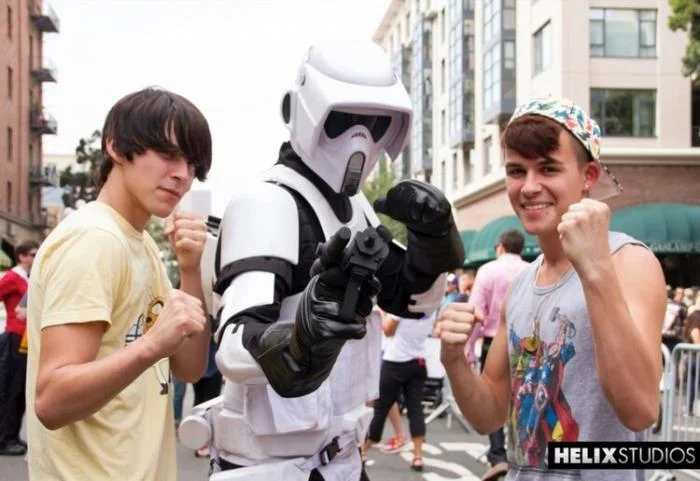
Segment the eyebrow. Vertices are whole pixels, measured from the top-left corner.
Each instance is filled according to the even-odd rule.
[[[537,160],[537,165],[540,166],[563,165],[562,161],[552,157],[546,155],[541,158]],[[505,165],[506,168],[510,166],[521,166],[522,164],[521,162],[513,161],[506,160]]]

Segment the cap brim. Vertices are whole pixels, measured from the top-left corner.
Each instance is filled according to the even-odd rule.
[[[593,186],[589,192],[589,197],[596,200],[602,201],[616,196],[622,193],[625,190],[620,182],[610,171],[605,165],[599,162],[601,166],[601,174],[597,183]]]

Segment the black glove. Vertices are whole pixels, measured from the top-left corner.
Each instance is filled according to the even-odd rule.
[[[377,199],[374,204],[375,210],[405,224],[407,228],[415,233],[439,237],[445,235],[454,223],[451,213],[451,205],[443,193],[434,186],[414,179],[409,179],[398,183],[388,191],[386,197]]]
[[[349,236],[341,240],[337,233],[330,243],[335,244],[336,248],[328,251],[323,260],[323,271],[313,277],[304,291],[297,310],[296,321],[290,345],[290,352],[302,371],[316,372],[325,379],[346,340],[363,338],[366,333],[366,318],[371,312],[373,305],[372,299],[380,291],[380,284],[376,277],[367,278],[362,285],[354,313],[348,321],[342,320],[340,315],[341,305],[346,294],[346,289],[350,282],[350,273],[343,271],[340,267],[344,249],[349,240]],[[318,270],[320,263],[314,263],[314,270]]]
[[[408,242],[406,263],[425,273],[436,275],[461,267],[465,258],[464,248],[452,215],[450,203],[442,192],[435,186],[413,179],[409,179],[398,183],[388,191],[386,197],[377,199],[374,204],[375,210],[405,224],[408,230],[407,234]]]

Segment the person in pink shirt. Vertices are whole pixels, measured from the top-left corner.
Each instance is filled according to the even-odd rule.
[[[517,229],[505,230],[500,234],[498,243],[495,248],[497,259],[485,264],[478,270],[468,302],[483,314],[484,324],[476,324],[474,333],[465,346],[465,354],[470,362],[475,362],[476,358],[474,348],[477,340],[483,339],[480,357],[480,365],[483,370],[491,342],[495,336],[499,326],[501,309],[507,291],[512,281],[527,267],[528,263],[521,258],[521,253],[524,246],[524,235]],[[503,427],[489,434],[490,447],[487,457],[492,467],[485,475],[485,479],[495,478],[498,474],[506,472],[508,467],[506,459],[505,438]]]

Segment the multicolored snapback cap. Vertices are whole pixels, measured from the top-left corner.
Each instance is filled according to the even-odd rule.
[[[568,99],[549,96],[530,99],[517,108],[509,122],[526,115],[539,115],[553,120],[559,123],[565,128],[581,143],[588,153],[592,161],[598,162],[601,166],[602,173],[596,184],[590,191],[590,197],[600,200],[606,199],[620,194],[623,190],[622,185],[606,166],[600,162],[600,145],[601,131],[597,123],[587,115],[585,111]]]

